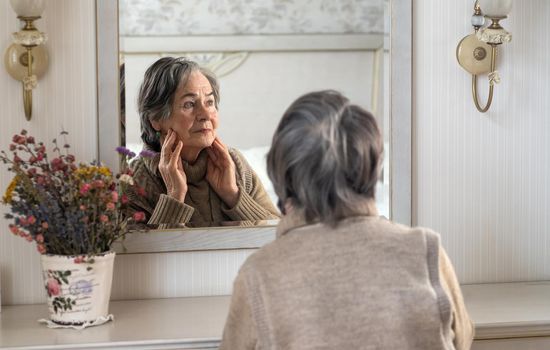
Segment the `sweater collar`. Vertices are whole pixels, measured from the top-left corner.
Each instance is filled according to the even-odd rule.
[[[298,228],[310,225],[317,225],[322,224],[317,220],[310,222],[306,222],[304,211],[303,209],[294,209],[282,217],[277,226],[276,233],[276,237],[278,238]],[[339,221],[339,223],[352,218],[364,217],[365,218],[378,218],[378,211],[374,200],[370,200],[358,205],[355,210],[344,218]]]
[[[191,164],[185,161],[182,162],[183,168],[187,178],[188,183],[195,183],[199,182],[204,179],[206,175],[208,156],[206,149],[203,149],[199,154],[195,163]],[[157,176],[161,176],[158,167],[160,160],[160,152],[156,152],[153,157],[143,157],[144,164],[150,172],[157,175]],[[150,151],[152,150],[145,145],[144,150]]]

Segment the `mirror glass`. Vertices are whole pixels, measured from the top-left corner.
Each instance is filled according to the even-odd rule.
[[[340,91],[352,101],[370,111],[377,119],[385,140],[385,156],[384,169],[377,188],[377,201],[380,214],[389,218],[389,144],[389,0],[327,0],[305,1],[301,0],[229,1],[210,0],[202,1],[176,0],[119,0],[119,59],[124,65],[124,87],[121,96],[122,143],[138,154],[142,147],[140,135],[140,120],[137,110],[137,94],[146,69],[159,58],[165,56],[185,56],[212,70],[220,81],[219,125],[217,134],[227,146],[239,150],[258,175],[273,202],[278,201],[266,173],[265,156],[269,148],[274,131],[286,108],[299,96],[310,91],[332,89]],[[274,222],[263,221],[250,223],[235,223],[247,226]],[[217,226],[213,223],[206,226]]]

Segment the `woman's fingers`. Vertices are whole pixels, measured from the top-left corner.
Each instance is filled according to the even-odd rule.
[[[181,160],[181,158],[180,154],[183,147],[183,143],[180,139],[177,144],[176,148],[172,153],[170,157],[170,161],[169,164],[171,167],[178,168],[178,160]]]
[[[161,161],[164,163],[168,163],[172,154],[172,150],[174,139],[175,133],[170,129],[167,134],[167,135],[164,140],[161,150]]]

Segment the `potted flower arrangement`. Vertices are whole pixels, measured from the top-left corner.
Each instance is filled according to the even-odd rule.
[[[70,146],[65,142],[60,148],[57,138],[53,140],[53,159],[48,157],[44,143],[37,141],[24,130],[13,137],[10,147],[11,157],[4,151],[0,151],[0,159],[15,175],[6,189],[2,202],[10,207],[11,212],[5,215],[10,221],[9,230],[15,235],[36,243],[36,247],[41,256],[45,289],[47,293],[51,321],[63,325],[90,325],[104,323],[111,317],[108,312],[115,252],[109,251],[113,242],[125,238],[130,224],[145,220],[145,213],[132,211],[125,193],[132,187],[135,194],[143,191],[134,184],[131,171],[125,168],[120,174],[114,175],[109,168],[96,163],[77,163],[74,156],[69,153]],[[127,159],[136,155],[123,148],[116,148]],[[60,136],[66,138],[67,132],[63,131]]]

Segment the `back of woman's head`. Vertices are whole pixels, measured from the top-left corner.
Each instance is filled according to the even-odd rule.
[[[268,173],[281,203],[290,203],[294,209],[303,209],[307,222],[318,221],[332,225],[342,218],[364,210],[366,201],[375,199],[375,190],[382,160],[383,144],[375,118],[368,112],[359,106],[350,104],[348,99],[336,91],[329,90],[309,93],[297,99],[286,111],[273,137],[272,145],[267,157]]]

